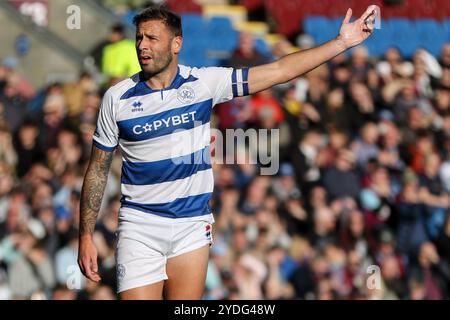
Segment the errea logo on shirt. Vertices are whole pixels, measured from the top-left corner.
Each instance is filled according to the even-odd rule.
[[[188,103],[192,103],[195,99],[195,93],[192,87],[191,87],[187,85],[184,85],[180,87],[177,92],[177,97],[180,102],[190,104]]]
[[[142,103],[138,101],[135,101],[132,105],[133,109],[132,107],[132,112],[136,112],[143,111]]]

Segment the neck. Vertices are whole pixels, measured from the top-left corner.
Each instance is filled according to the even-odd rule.
[[[160,90],[169,87],[178,73],[178,65],[177,63],[173,63],[167,67],[166,70],[165,70],[157,74],[149,74],[144,72],[144,76],[148,85],[153,89],[156,90]]]

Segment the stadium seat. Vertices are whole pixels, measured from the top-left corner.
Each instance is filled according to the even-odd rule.
[[[441,50],[442,46],[446,40],[445,31],[444,25],[435,20],[431,19],[420,19],[415,22],[416,27],[419,46],[423,47],[427,50],[434,55],[439,55]]]
[[[228,17],[220,16],[215,16],[210,19],[208,23],[208,28],[213,29],[216,31],[229,30],[233,29],[232,23],[230,19]]]
[[[207,23],[206,22],[200,14],[190,13],[189,14],[185,14],[181,15],[183,30],[184,31],[196,30],[200,30],[206,27]]]
[[[234,29],[232,24],[229,18],[225,17],[214,17],[209,20],[208,27],[208,36],[210,40],[211,50],[220,50],[229,51],[234,49],[237,45],[239,36],[238,32]]]
[[[139,13],[138,10],[129,10],[124,13],[126,14],[123,14],[122,19],[123,23],[124,23],[130,26],[134,26],[132,20],[133,22],[133,17]]]
[[[388,19],[381,20],[381,29],[377,29],[374,33],[365,43],[371,54],[375,56],[380,56],[384,54],[389,47],[394,46],[398,47],[405,58],[410,58],[415,52],[417,48],[421,47],[426,49],[435,55],[439,55],[443,44],[450,41],[450,19],[440,22],[435,19],[418,19],[416,21],[402,17],[396,17]],[[325,42],[338,34],[343,17],[330,18],[323,16],[306,16],[303,20],[303,28],[304,32],[311,35],[318,44]],[[404,9],[396,8],[397,13]]]
[[[442,22],[445,33],[445,36],[446,42],[450,42],[450,19],[444,19],[443,22]]]
[[[255,47],[258,52],[263,55],[270,58],[272,57],[272,52],[270,47],[266,42],[266,41],[260,38],[256,38],[258,39],[255,39]]]
[[[303,31],[308,34],[312,36],[315,36],[320,33],[329,28],[330,24],[328,18],[323,16],[307,16],[303,21]]]
[[[404,57],[409,58],[413,55],[419,44],[417,37],[416,28],[415,24],[411,20],[404,18],[392,18],[386,21],[387,27],[389,28],[392,40],[399,48],[401,52]]]
[[[207,4],[203,6],[203,16],[206,18],[211,18],[216,16],[220,16],[227,17],[234,23],[247,21],[247,11],[245,7],[241,5],[225,5],[213,4],[207,5]]]
[[[312,36],[318,45],[331,39],[339,33],[336,31],[335,24],[332,20],[325,17],[317,16],[307,16],[303,21],[303,28],[304,32]]]

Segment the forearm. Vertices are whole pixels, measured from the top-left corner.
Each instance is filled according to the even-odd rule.
[[[93,148],[91,160],[86,173],[83,184],[80,202],[80,230],[79,228],[80,237],[85,236],[92,236],[94,231],[97,218],[101,205],[107,181],[109,169],[112,161],[113,155],[112,153]]]
[[[307,72],[312,70],[317,67],[345,51],[346,47],[343,41],[338,38],[335,38],[317,47],[293,53],[286,56],[280,59],[276,62],[280,71],[281,81],[283,83],[298,77]]]
[[[283,57],[272,63],[265,65],[255,67],[250,69],[249,78],[249,91],[252,94],[270,87],[275,84],[284,83],[296,78],[309,71],[310,71],[345,51],[347,47],[341,39],[338,37],[317,47],[293,53]]]
[[[374,16],[378,10],[376,6],[369,6],[360,18],[351,23],[352,10],[348,9],[345,17],[339,31],[339,35],[334,39],[314,48],[294,53],[286,56],[272,63],[250,68],[248,74],[248,79],[246,79],[243,72],[242,81],[242,88],[246,82],[248,82],[248,92],[252,94],[267,89],[274,85],[287,82],[298,77],[307,72],[308,72],[343,52],[347,49],[355,46],[361,43],[370,36],[373,31]]]

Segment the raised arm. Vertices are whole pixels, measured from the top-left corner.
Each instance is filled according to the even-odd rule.
[[[314,48],[290,54],[272,63],[250,68],[248,76],[248,83],[249,93],[252,94],[266,89],[274,85],[287,82],[315,68],[350,48],[359,44],[369,37],[373,30],[374,15],[376,6],[373,5],[368,7],[362,16],[354,22],[350,23],[350,19],[353,11],[349,8],[340,28],[339,35],[334,39]]]
[[[101,279],[98,274],[97,255],[97,251],[93,242],[93,235],[98,214],[100,209],[109,171],[113,157],[113,152],[105,151],[93,146],[90,161],[84,179],[80,204],[79,248],[78,261],[81,270],[86,277],[93,281],[97,282]]]

